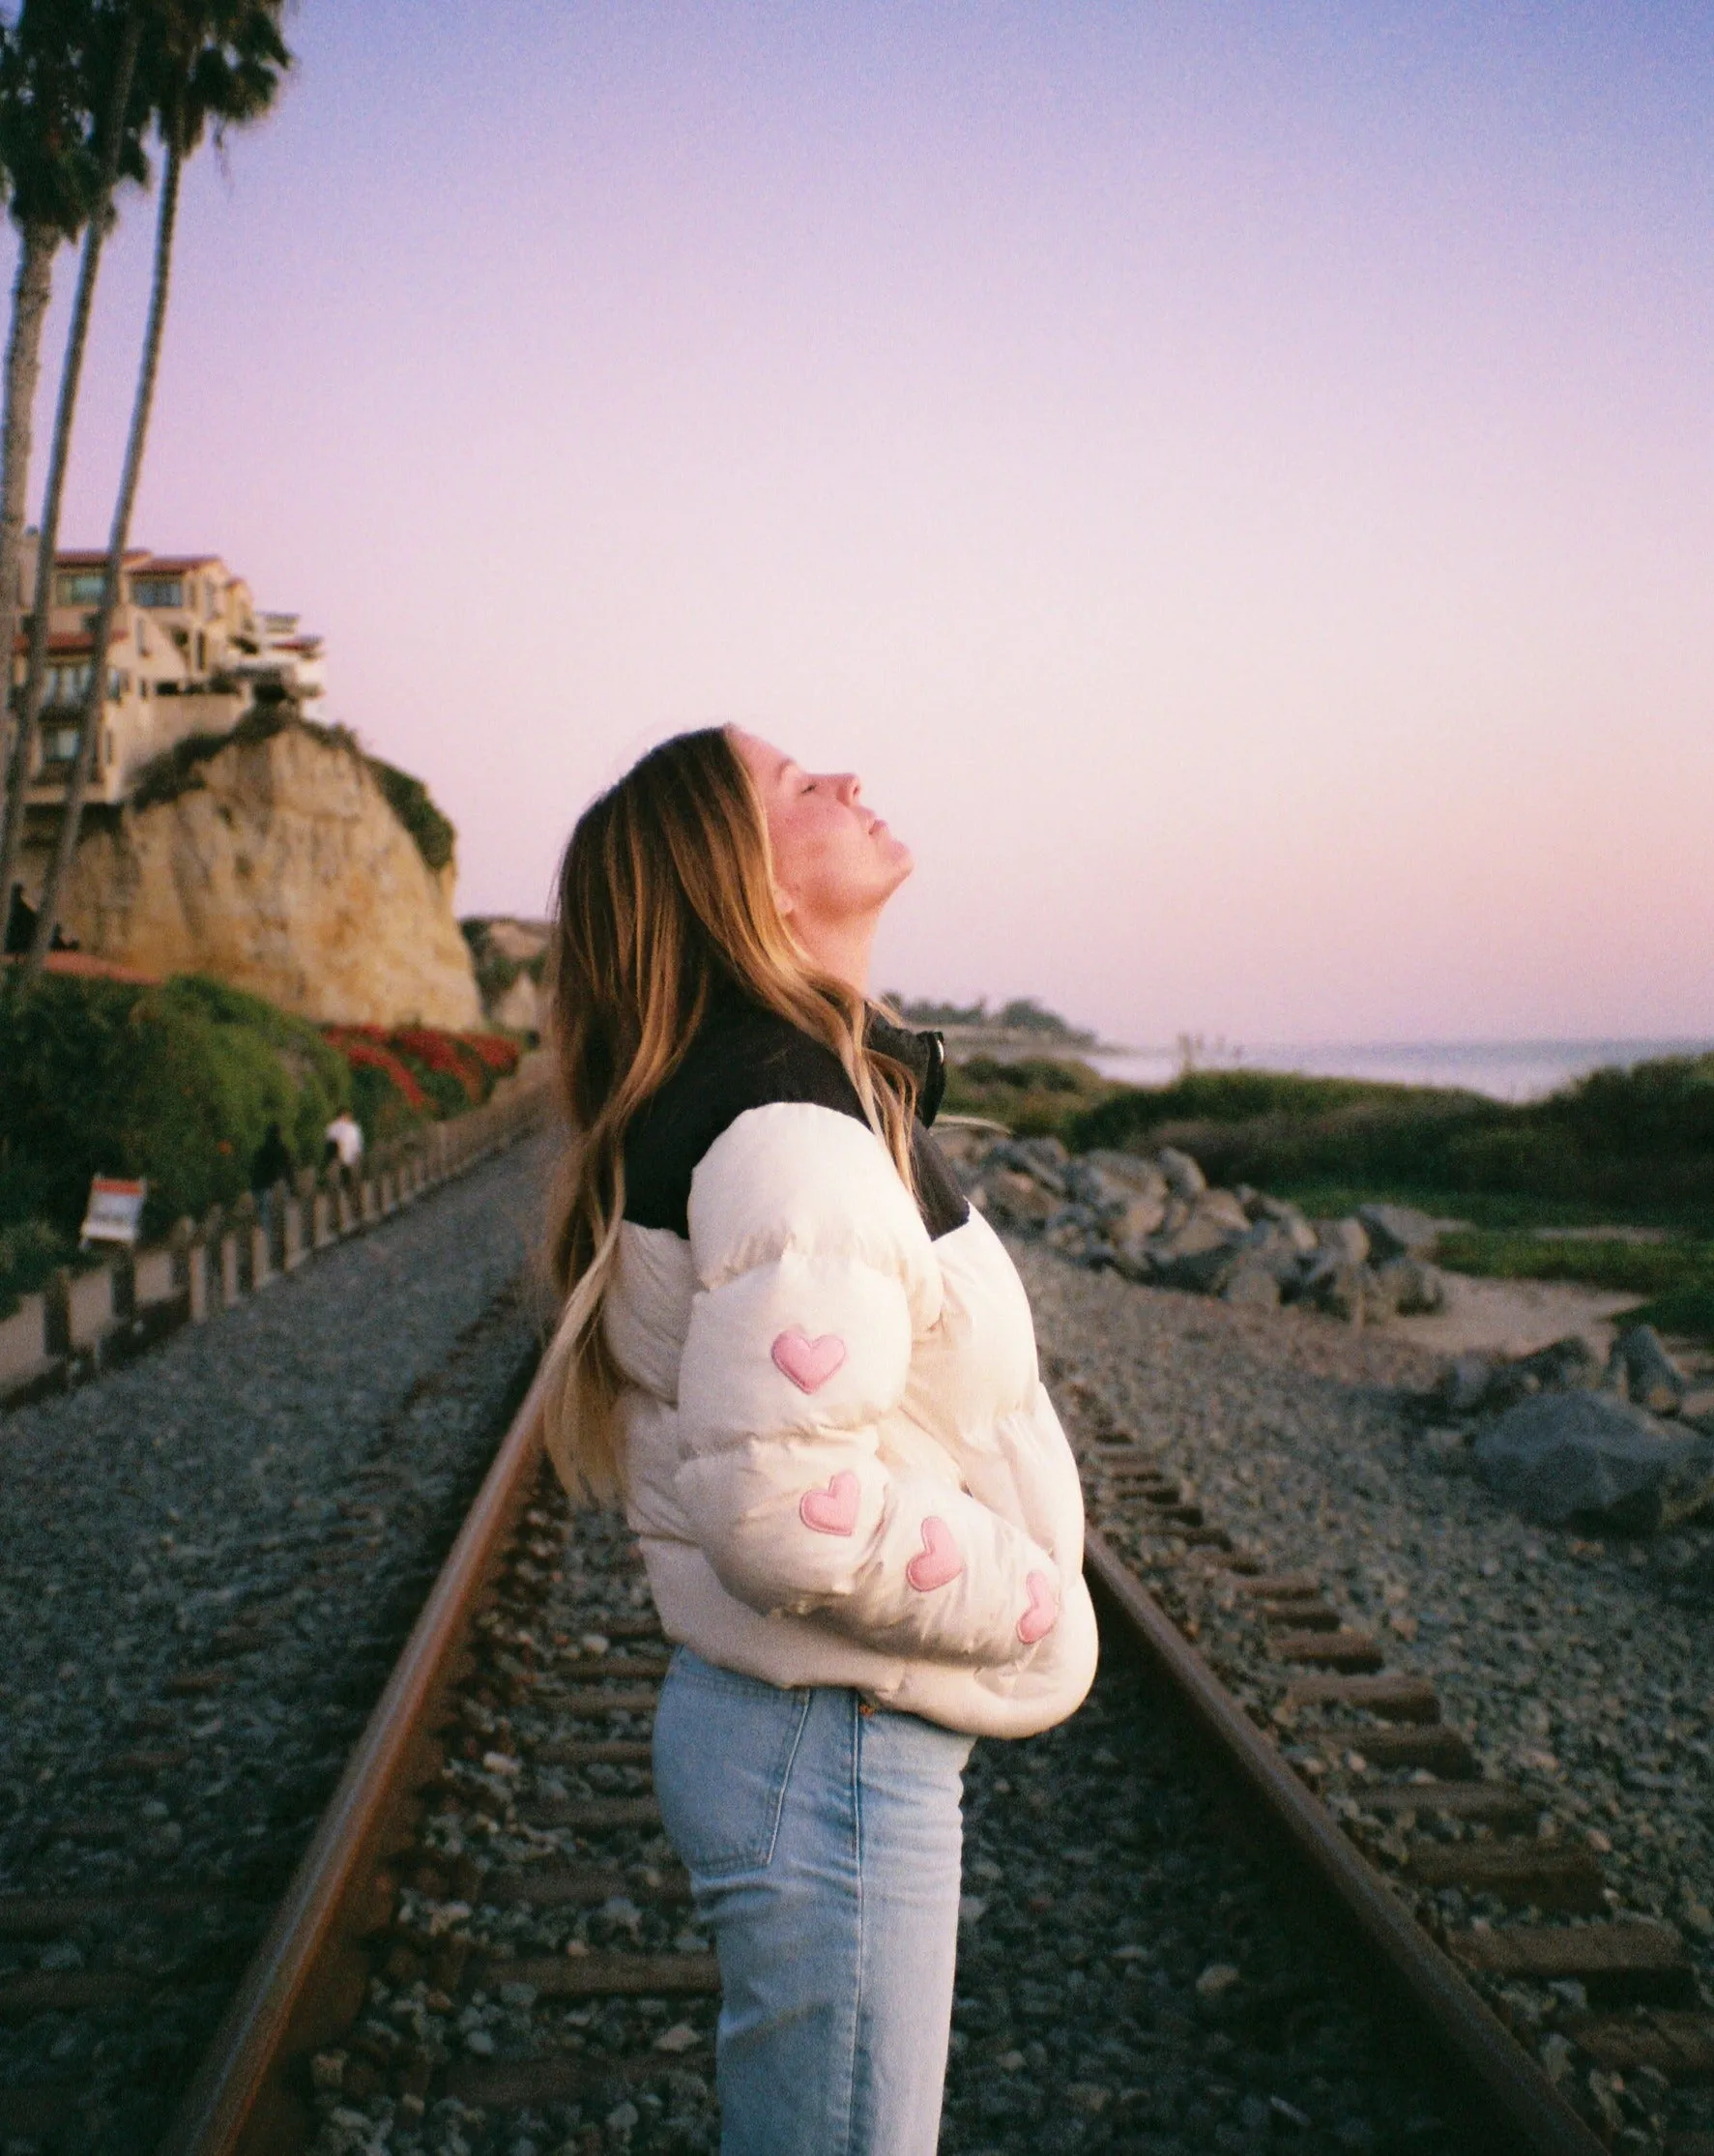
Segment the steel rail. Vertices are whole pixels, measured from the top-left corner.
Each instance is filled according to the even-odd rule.
[[[1380,1956],[1448,2053],[1480,2090],[1486,2107],[1508,2134],[1507,2156],[1605,2156],[1604,2146],[1349,1840],[1318,1797],[1307,1790],[1096,1529],[1086,1530],[1086,1562],[1093,1585],[1126,1623],[1136,1643],[1245,1789],[1335,1899],[1366,1947]]]
[[[361,2005],[363,1965],[357,1964],[357,1994],[340,1969],[362,1934],[385,1915],[362,1909],[362,1892],[397,1836],[399,1814],[427,1764],[441,1700],[454,1675],[473,1611],[533,1493],[536,1469],[543,1453],[542,1382],[538,1373],[502,1442],[329,1806],[160,2145],[160,2156],[253,2156],[299,2147],[297,2130],[304,2114],[286,2079],[293,2060],[350,2017],[338,2007]]]

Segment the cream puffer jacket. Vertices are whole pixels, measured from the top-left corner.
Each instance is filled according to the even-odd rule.
[[[832,1055],[779,1020],[726,995],[627,1144],[627,1211],[603,1309],[605,1339],[626,1382],[618,1409],[626,1504],[665,1631],[711,1662],[784,1686],[854,1686],[874,1702],[973,1734],[1027,1735],[1063,1720],[1081,1702],[1094,1675],[1097,1628],[1081,1570],[1084,1518],[1076,1466],[1038,1375],[1031,1312],[1014,1266],[985,1219],[964,1202],[924,1128],[915,1130],[914,1201]],[[929,1038],[887,1029],[882,1046],[922,1067]]]

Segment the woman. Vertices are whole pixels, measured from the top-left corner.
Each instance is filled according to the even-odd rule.
[[[555,1262],[566,1308],[549,1356],[549,1445],[567,1484],[621,1489],[675,1657],[655,1716],[654,1775],[663,1817],[718,1951],[724,1992],[716,2049],[724,2149],[738,2156],[929,2156],[937,2141],[952,1995],[960,1873],[962,1771],[974,1734],[1027,1735],[1072,1713],[1093,1675],[1096,1628],[1081,1575],[1082,1507],[1076,1469],[1038,1378],[1028,1302],[1002,1244],[960,1193],[927,1132],[943,1085],[939,1038],[896,1029],[866,1004],[869,952],[883,908],[914,865],[907,848],[863,805],[856,777],[816,775],[745,732],[709,729],[659,745],[582,815],[564,857],[551,961],[559,1060],[575,1144],[557,1225]]]

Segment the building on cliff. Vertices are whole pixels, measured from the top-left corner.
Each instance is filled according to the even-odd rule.
[[[324,691],[321,641],[301,631],[297,615],[257,612],[248,585],[215,555],[160,556],[138,548],[127,553],[106,666],[107,687],[87,799],[96,809],[123,804],[147,766],[188,738],[226,736],[259,701],[286,699],[300,709]],[[55,556],[45,691],[30,757],[25,807],[35,825],[56,821],[80,742],[79,713],[95,661],[93,632],[103,588],[104,553],[72,551]],[[35,533],[26,537],[19,571],[23,605],[33,597],[37,571]],[[15,703],[23,685],[29,637],[20,631],[12,662]]]
[[[470,1029],[483,1022],[471,953],[454,918],[454,832],[420,782],[366,754],[349,731],[312,721],[305,712],[323,692],[321,643],[291,614],[259,611],[247,583],[215,555],[160,556],[137,549],[126,556],[92,785],[59,915],[67,934],[90,962],[161,977],[186,971],[211,974],[312,1020]],[[60,826],[94,655],[92,630],[101,600],[104,555],[73,552],[56,556],[47,686],[32,754],[17,892],[26,908],[35,904]],[[23,591],[35,592],[34,534],[23,566]],[[15,699],[25,673],[24,638],[14,656]]]

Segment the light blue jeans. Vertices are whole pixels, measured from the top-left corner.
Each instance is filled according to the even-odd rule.
[[[654,1781],[668,1835],[689,1870],[698,1915],[714,1936],[723,1988],[715,2054],[724,2156],[934,2156],[938,2140],[953,1990],[962,1850],[962,1775],[973,1740],[907,1714],[869,1710],[851,1690],[821,1687],[787,1690],[712,1666],[680,1647],[660,1695],[654,1738]]]

